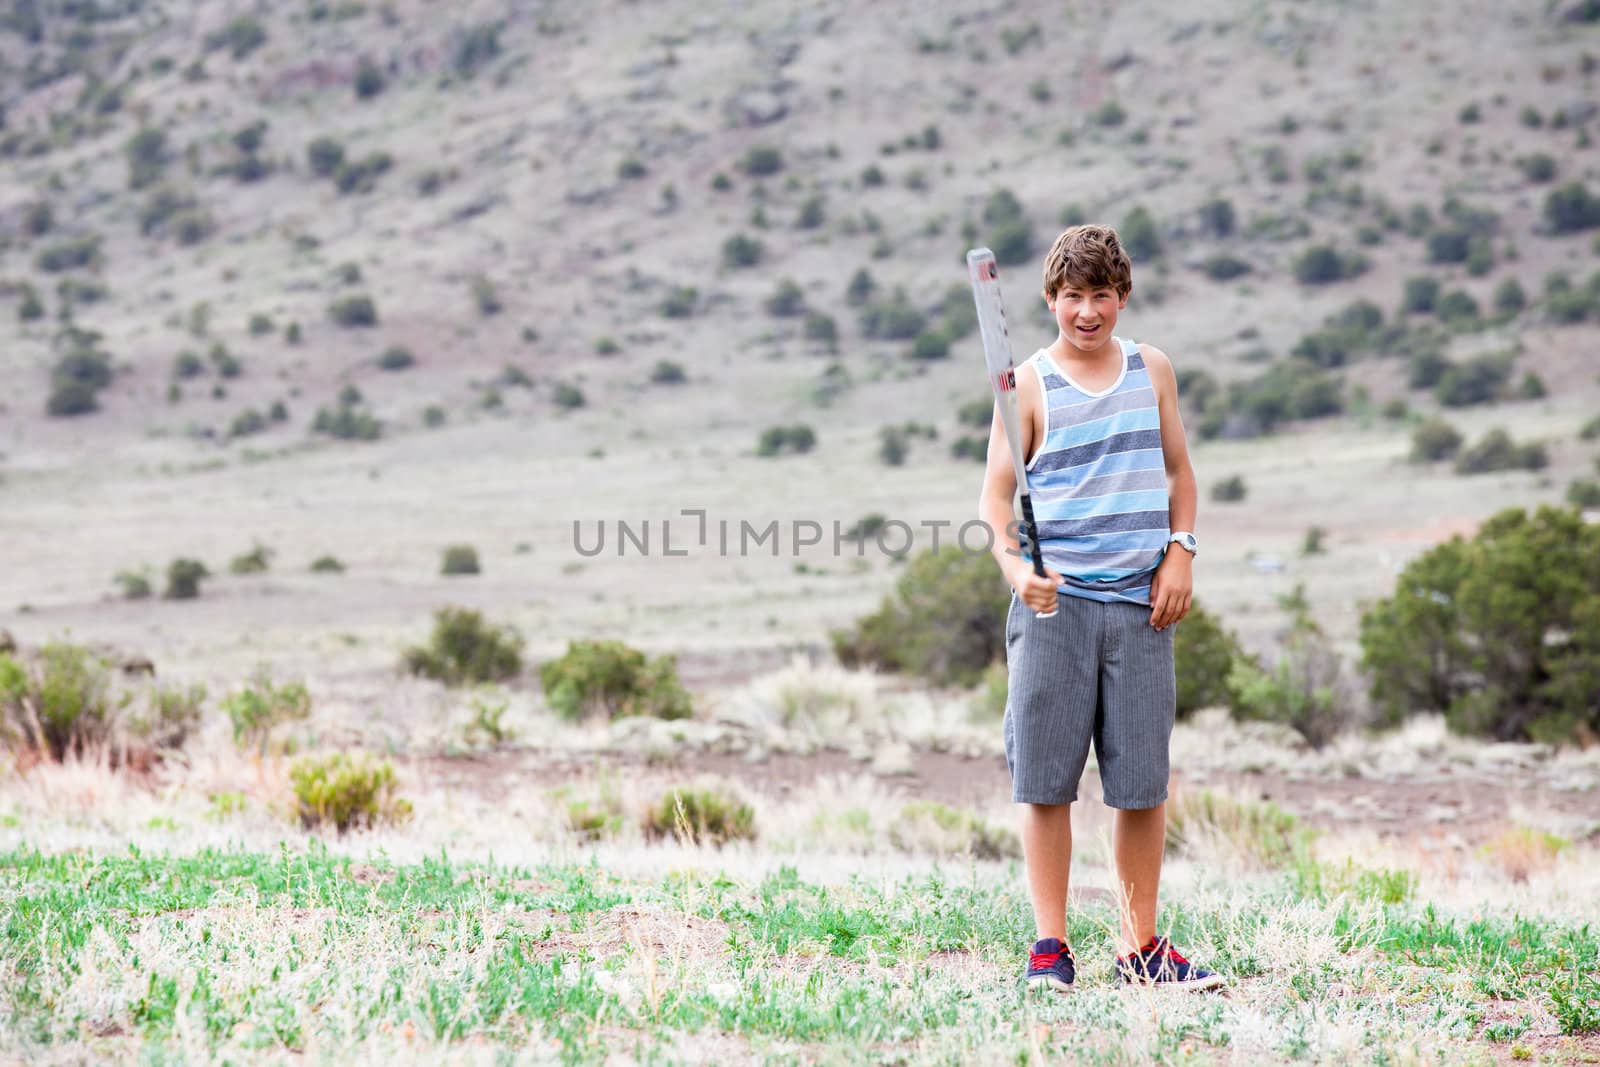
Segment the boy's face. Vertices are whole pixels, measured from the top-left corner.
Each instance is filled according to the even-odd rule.
[[[1126,305],[1128,296],[1118,294],[1115,288],[1105,287],[1095,288],[1069,281],[1052,296],[1046,296],[1047,305],[1055,317],[1060,335],[1071,345],[1086,353],[1099,349],[1112,335],[1120,312]]]

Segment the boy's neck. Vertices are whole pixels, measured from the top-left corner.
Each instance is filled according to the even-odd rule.
[[[1120,341],[1113,335],[1108,335],[1104,341],[1094,349],[1087,351],[1069,342],[1064,335],[1058,334],[1058,338],[1050,345],[1047,351],[1051,358],[1059,362],[1092,365],[1100,363],[1112,358],[1120,358],[1121,348]]]

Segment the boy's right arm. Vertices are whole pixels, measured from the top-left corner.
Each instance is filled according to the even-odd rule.
[[[991,551],[1007,581],[1026,604],[1036,612],[1049,612],[1055,608],[1060,575],[1046,567],[1046,577],[1036,576],[1030,563],[1021,557],[1020,543],[1016,533],[1015,494],[1018,487],[1009,445],[997,400],[992,418],[985,473],[979,504],[979,517],[992,533]],[[1024,457],[1032,450],[1033,412],[1040,400],[1037,374],[1019,369],[1016,376],[1020,431]]]

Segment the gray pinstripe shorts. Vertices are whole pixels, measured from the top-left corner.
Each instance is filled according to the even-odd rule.
[[[1150,607],[1128,603],[1105,603],[1060,593],[1055,617],[1039,619],[1013,592],[1006,625],[1008,693],[1004,719],[1005,752],[1013,783],[1015,803],[1063,804],[1075,801],[1091,741],[1097,756],[1104,803],[1116,809],[1152,808],[1166,800],[1169,770],[1169,743],[1175,717],[1176,685],[1173,652],[1174,626],[1158,632],[1149,625]]]

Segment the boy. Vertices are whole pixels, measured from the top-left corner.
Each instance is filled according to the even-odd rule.
[[[1122,981],[1173,989],[1210,989],[1224,984],[1222,977],[1190,963],[1156,932],[1157,891],[1164,843],[1169,741],[1175,714],[1173,627],[1190,610],[1197,488],[1178,411],[1176,379],[1169,358],[1157,349],[1112,335],[1132,288],[1130,264],[1114,229],[1089,224],[1062,232],[1045,259],[1043,296],[1058,325],[1058,338],[1018,367],[1016,378],[1022,441],[1046,578],[1037,576],[1013,536],[1015,475],[998,409],[992,423],[980,516],[996,534],[993,553],[1013,590],[1006,635],[1009,688],[1003,731],[1015,802],[1022,804],[1022,842],[1037,934],[1026,977],[1028,984],[1070,991],[1077,963],[1066,941],[1065,915],[1072,843],[1070,813],[1091,741],[1096,751],[1105,803],[1116,810],[1114,852],[1123,908],[1116,970]]]

